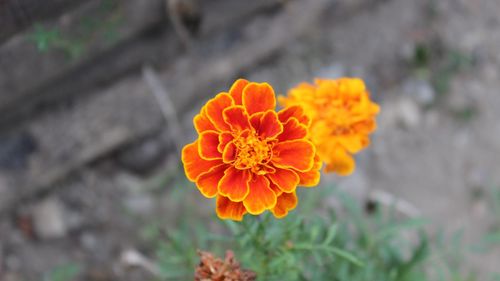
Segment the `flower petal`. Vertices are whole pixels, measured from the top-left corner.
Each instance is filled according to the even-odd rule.
[[[277,196],[270,187],[270,183],[268,179],[264,176],[254,176],[250,184],[250,191],[248,195],[243,202],[244,206],[250,214],[256,215],[260,214],[266,210],[273,208],[276,204]]]
[[[229,167],[225,164],[222,164],[217,166],[213,167],[207,172],[200,174],[196,180],[196,184],[198,188],[203,195],[208,198],[212,198],[216,196],[218,192],[218,184],[221,179],[224,175],[224,171]]]
[[[225,171],[224,175],[219,183],[218,188],[219,193],[223,196],[228,197],[231,201],[236,202],[241,202],[246,198],[249,193],[249,182],[251,179],[251,173],[247,170],[240,170],[235,168],[231,166]]]
[[[346,135],[339,137],[338,136],[338,141],[345,149],[351,153],[356,153],[363,149],[364,148],[369,144],[369,138],[365,135],[354,134],[352,135]]]
[[[216,212],[217,216],[221,219],[229,219],[237,221],[241,221],[243,219],[243,215],[247,213],[247,212],[242,202],[233,202],[226,197],[218,195],[216,201]]]
[[[283,192],[278,186],[271,181],[269,181],[270,183],[270,187],[276,195],[276,196],[280,196]]]
[[[290,210],[292,210],[297,206],[298,200],[297,196],[295,192],[291,192],[293,193],[283,193],[277,198],[277,202],[275,206],[271,211],[276,218],[282,218],[286,216]]]
[[[273,164],[277,167],[282,168],[293,168],[299,171],[304,172],[309,171],[313,167],[314,161],[315,149],[314,145],[310,142],[305,140],[294,140],[290,141],[279,142],[275,145],[273,149],[273,157],[271,160]]]
[[[316,154],[314,159],[314,163],[313,167],[310,171],[304,172],[296,172],[300,179],[299,184],[300,186],[305,187],[313,187],[318,185],[319,184],[321,173],[320,175],[320,170],[322,166],[322,161],[318,155]]]
[[[250,122],[252,127],[257,131],[260,129],[262,116],[264,115],[264,112],[259,112],[250,116]]]
[[[250,82],[244,79],[239,79],[234,82],[229,91],[229,93],[233,99],[236,105],[242,105],[242,97],[244,87],[250,83]]]
[[[313,168],[313,170],[306,172],[297,172],[298,175],[300,179],[299,184],[300,186],[305,187],[313,187],[318,185],[320,181],[321,174],[319,170],[314,170]]]
[[[279,111],[278,114],[279,119],[282,123],[286,123],[289,119],[293,117],[297,119],[298,122],[308,127],[310,123],[310,119],[309,118],[305,113],[303,107],[298,105],[294,105],[285,108]]]
[[[264,112],[268,110],[273,110],[276,105],[276,101],[274,91],[270,85],[266,83],[255,83],[251,82],[243,90],[242,103],[246,109],[249,115],[251,115],[257,112]]]
[[[364,120],[359,122],[352,125],[352,128],[357,132],[361,134],[365,134],[367,135],[375,131],[377,127],[376,123],[374,118],[372,119]]]
[[[222,154],[222,158],[224,163],[232,163],[236,158],[236,152],[237,148],[235,144],[232,142],[231,142],[226,145]]]
[[[326,164],[325,172],[335,172],[342,176],[346,176],[351,174],[355,169],[355,162],[352,156],[343,149],[339,148],[335,149],[333,154],[329,156],[329,158],[325,160]]]
[[[268,174],[267,177],[283,191],[288,193],[294,191],[299,183],[300,179],[298,175],[293,171],[292,170],[284,169],[277,168],[275,172],[276,173]]]
[[[183,148],[182,153],[182,163],[183,161],[186,176],[190,181],[195,182],[198,176],[203,173],[209,171],[212,167],[223,163],[219,160],[206,160],[201,158],[199,154],[198,147],[198,141],[195,142],[188,144]]]
[[[260,122],[260,126],[257,130],[258,135],[262,137],[262,139],[273,138],[279,134],[283,131],[283,126],[279,120],[277,114],[273,111],[270,110],[265,112],[261,118]]]
[[[241,131],[246,129],[250,129],[251,125],[250,127],[249,117],[244,107],[242,106],[233,106],[226,108],[223,112],[223,117],[225,122],[230,126],[233,131]]]
[[[215,97],[208,101],[205,107],[207,117],[218,130],[222,131],[226,131],[230,129],[226,123],[223,118],[223,110],[229,106],[233,105],[233,100],[229,94],[225,93],[220,93]]]
[[[283,131],[279,136],[278,134],[278,139],[280,142],[283,141],[306,138],[307,134],[307,127],[299,122],[296,118],[292,117],[288,119],[288,120],[283,126]]]
[[[201,133],[208,130],[216,130],[215,126],[213,124],[208,118],[205,111],[205,107],[203,107],[200,113],[195,116],[193,120],[194,126],[197,132]]]
[[[218,151],[222,153],[223,152],[226,145],[234,139],[234,137],[231,133],[225,132],[221,132],[223,133],[219,134],[219,144],[217,148]]]
[[[201,133],[199,137],[198,146],[200,157],[204,159],[209,160],[220,159],[222,155],[221,154],[218,149],[219,141],[219,133],[215,131],[206,131],[202,133]]]

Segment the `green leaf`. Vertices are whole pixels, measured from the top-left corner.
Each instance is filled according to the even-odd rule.
[[[327,245],[331,243],[334,239],[337,233],[338,226],[336,225],[338,224],[332,224],[328,230],[325,240],[323,241],[323,245]]]
[[[328,247],[329,250],[339,256],[356,265],[360,267],[364,266],[364,263],[357,258],[355,256],[348,252],[335,247]]]
[[[406,230],[414,228],[419,228],[429,223],[429,219],[420,218],[416,218],[418,219],[411,219],[399,224],[394,225],[385,229],[384,229],[377,234],[374,241],[378,241],[386,239],[391,236],[394,235],[403,230]]]

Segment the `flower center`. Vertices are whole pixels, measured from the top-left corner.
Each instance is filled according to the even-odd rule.
[[[262,140],[256,135],[247,131],[248,132],[243,132],[240,136],[236,138],[234,142],[237,148],[235,164],[235,167],[239,169],[251,169],[253,173],[261,174],[265,174],[266,172],[264,169],[266,164],[269,162],[272,157],[272,145],[273,143],[266,140]]]

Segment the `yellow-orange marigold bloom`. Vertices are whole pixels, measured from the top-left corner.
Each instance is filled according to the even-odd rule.
[[[326,164],[325,171],[330,172],[335,172],[341,175],[349,175],[355,170],[355,162],[352,155],[358,152],[369,145],[370,141],[368,135],[376,129],[376,122],[375,117],[379,111],[379,106],[370,100],[369,94],[362,80],[355,78],[341,78],[336,80],[316,79],[315,84],[303,83],[290,90],[287,97],[279,97],[280,103],[285,106],[301,105],[305,110],[306,114],[311,120],[311,125],[309,131],[309,137],[316,146],[318,155]]]
[[[208,198],[216,197],[216,214],[223,219],[241,220],[245,213],[257,215],[269,210],[278,218],[283,217],[297,205],[296,186],[313,186],[319,183],[321,160],[315,156],[316,148],[307,137],[307,128],[309,120],[300,106],[290,106],[278,112],[275,111],[276,101],[273,88],[268,83],[254,83],[240,78],[233,85],[228,93],[223,92],[207,102],[193,121],[199,136],[197,140],[185,146],[182,152],[182,159],[187,178],[195,183],[202,194]]]

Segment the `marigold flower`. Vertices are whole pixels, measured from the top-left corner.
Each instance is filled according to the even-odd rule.
[[[362,80],[355,78],[342,78],[335,80],[316,79],[315,84],[303,83],[290,90],[287,97],[279,97],[280,103],[285,106],[301,105],[311,120],[311,125],[309,131],[309,136],[312,142],[316,145],[318,154],[325,163],[327,172],[335,172],[341,175],[349,175],[355,170],[355,162],[352,155],[358,152],[369,145],[370,141],[368,135],[376,129],[376,122],[375,117],[379,111],[379,106],[370,100],[369,94]]]
[[[315,156],[316,147],[307,138],[307,127],[310,121],[300,106],[290,106],[278,112],[275,111],[276,101],[273,88],[268,83],[257,83],[239,79],[233,85],[228,93],[222,92],[205,104],[194,120],[194,125],[199,135],[198,139],[183,148],[182,159],[187,178],[195,183],[202,194],[208,198],[216,197],[216,214],[223,219],[241,220],[244,214],[258,215],[269,209],[278,218],[283,217],[297,205],[296,187],[300,185],[305,186],[313,186],[318,184],[320,175],[319,171],[321,164],[320,159]]]

